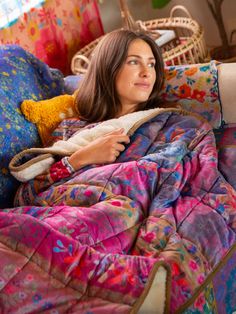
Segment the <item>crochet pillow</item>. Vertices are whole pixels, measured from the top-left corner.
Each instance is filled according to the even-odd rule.
[[[31,122],[36,124],[38,131],[40,137],[43,145],[46,145],[50,139],[50,136],[52,132],[57,126],[61,121],[67,118],[74,117],[76,116],[76,110],[74,104],[74,97],[71,95],[60,95],[49,99],[40,101],[26,100],[21,104],[21,110],[27,120]]]
[[[18,184],[15,179],[11,176],[8,169],[8,165],[13,156],[19,152],[29,147],[41,145],[36,126],[25,119],[20,110],[20,104],[26,99],[40,100],[53,97],[64,92],[64,80],[62,74],[57,70],[50,69],[47,65],[39,60],[31,54],[27,52],[20,47],[15,45],[2,45],[0,48],[0,79],[1,83],[0,96],[0,141],[1,145],[0,158],[0,208],[12,206],[12,201]]]
[[[204,117],[211,124],[213,128],[217,128],[221,126],[222,115],[220,101],[218,85],[218,80],[217,61],[212,61],[209,63],[201,64],[185,65],[171,66],[166,68],[165,73],[165,82],[161,93],[161,97],[163,100],[176,102],[181,105],[184,109],[198,114]]]

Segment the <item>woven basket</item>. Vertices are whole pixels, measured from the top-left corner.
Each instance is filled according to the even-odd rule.
[[[141,29],[146,29],[151,35],[155,33],[158,35],[158,30],[174,30],[176,35],[176,39],[165,45],[161,48],[165,64],[169,66],[171,65],[190,64],[200,63],[209,61],[209,54],[204,39],[204,33],[203,29],[191,16],[187,9],[184,6],[178,5],[172,8],[169,18],[164,18],[146,21],[137,21],[135,25],[139,25]],[[71,69],[73,74],[82,74],[86,72],[88,67],[93,50],[104,35],[92,41],[92,42],[77,52],[72,59],[71,64]],[[131,30],[132,28],[132,18],[126,6],[126,15],[122,9],[121,12],[121,16],[126,22],[126,29],[128,24],[131,24]],[[182,10],[188,17],[174,17],[174,13],[177,10]],[[127,23],[127,19],[131,20],[131,23]]]

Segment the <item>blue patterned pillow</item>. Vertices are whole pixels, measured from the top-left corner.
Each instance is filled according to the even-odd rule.
[[[0,48],[0,79],[1,83],[0,90],[0,143],[1,147],[0,156],[0,208],[12,206],[12,202],[18,183],[11,175],[8,169],[8,165],[12,157],[17,153],[26,148],[41,145],[36,126],[25,119],[20,110],[20,105],[23,100],[27,99],[40,100],[50,98],[64,93],[64,82],[62,73],[57,70],[51,69],[44,63],[18,46],[14,45],[2,45]]]

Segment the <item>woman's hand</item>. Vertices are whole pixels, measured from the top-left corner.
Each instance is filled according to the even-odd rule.
[[[119,155],[125,148],[123,143],[128,144],[130,141],[127,135],[123,134],[124,130],[123,129],[119,129],[100,137],[93,141],[89,144],[72,154],[68,159],[69,162],[74,169],[77,170],[82,167],[93,164],[103,164],[110,163],[114,162]]]

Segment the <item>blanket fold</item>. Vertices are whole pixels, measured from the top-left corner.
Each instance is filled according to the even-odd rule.
[[[23,151],[14,156],[10,162],[9,167],[12,175],[19,181],[24,182],[28,181],[41,174],[51,166],[55,161],[52,155],[68,156],[91,142],[97,138],[102,136],[117,129],[122,128],[124,129],[124,134],[132,135],[135,130],[152,117],[166,110],[164,109],[157,108],[148,110],[131,113],[116,119],[107,120],[90,129],[83,130],[73,136],[67,140],[59,140],[50,147],[38,148],[30,148]],[[34,157],[36,154],[42,155]],[[180,109],[171,109],[178,111]]]

